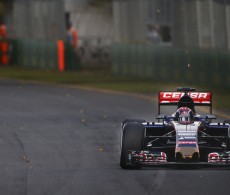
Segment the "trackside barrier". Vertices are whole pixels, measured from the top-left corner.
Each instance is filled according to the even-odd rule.
[[[174,48],[156,47],[147,45],[117,44],[112,45],[112,65],[111,69],[113,74],[118,75],[132,76],[152,79],[157,81],[166,82],[172,82],[186,84],[198,84],[221,87],[230,89],[230,52],[228,51],[211,50],[191,49]]]
[[[65,50],[64,52],[65,48],[64,45],[64,41],[60,40],[59,39],[57,43],[58,61],[58,70],[61,72],[65,71]]]
[[[26,67],[46,69],[52,69],[61,71],[68,70],[77,70],[81,68],[81,66],[76,54],[73,54],[70,44],[62,41],[51,42],[47,41],[31,40],[9,40],[12,44],[13,49],[12,50],[11,59],[10,63],[13,64],[20,66]],[[70,57],[73,60],[69,60]],[[60,65],[60,60],[62,61]],[[75,57],[71,56],[75,55]],[[61,48],[58,47],[61,46]]]
[[[5,65],[9,64],[9,44],[8,40],[1,40],[0,43],[0,54],[1,52],[0,59],[0,63],[1,65]]]

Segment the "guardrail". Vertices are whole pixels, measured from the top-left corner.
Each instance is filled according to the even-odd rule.
[[[157,81],[190,84],[199,84],[226,88],[230,88],[230,55],[229,51],[210,50],[192,49],[173,48],[161,47],[156,47],[148,45],[122,44],[114,44],[112,47],[112,73],[116,75],[122,75],[149,78]]]

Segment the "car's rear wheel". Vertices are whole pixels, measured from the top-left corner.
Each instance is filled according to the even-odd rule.
[[[120,160],[120,164],[121,168],[125,169],[132,168],[141,168],[141,166],[139,165],[135,165],[133,166],[127,165],[127,151],[130,150],[138,151],[143,150],[143,144],[145,128],[141,123],[135,122],[126,122],[124,125],[122,135],[121,153]]]

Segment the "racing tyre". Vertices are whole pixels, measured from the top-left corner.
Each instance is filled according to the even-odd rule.
[[[230,151],[230,127],[228,130],[228,135],[227,139],[226,150],[229,151]]]
[[[122,123],[122,128],[123,128],[125,124],[129,122],[133,122],[140,123],[140,124],[146,122],[145,120],[141,119],[125,119]]]
[[[126,122],[124,125],[123,129],[122,138],[121,152],[120,161],[120,167],[124,169],[126,169],[133,168],[138,169],[142,167],[140,165],[136,165],[132,166],[126,164],[126,159],[127,159],[126,155],[128,150],[133,150],[137,151],[139,150],[143,150],[143,144],[145,128],[141,123],[133,122]]]

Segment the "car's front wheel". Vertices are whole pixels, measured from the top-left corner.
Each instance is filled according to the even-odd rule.
[[[121,168],[125,169],[132,168],[141,168],[141,166],[137,165],[133,167],[131,167],[126,163],[127,161],[127,151],[132,150],[136,151],[140,151],[143,150],[143,144],[145,128],[141,123],[133,122],[128,122],[124,124],[122,134],[121,154],[120,159],[120,164]]]

